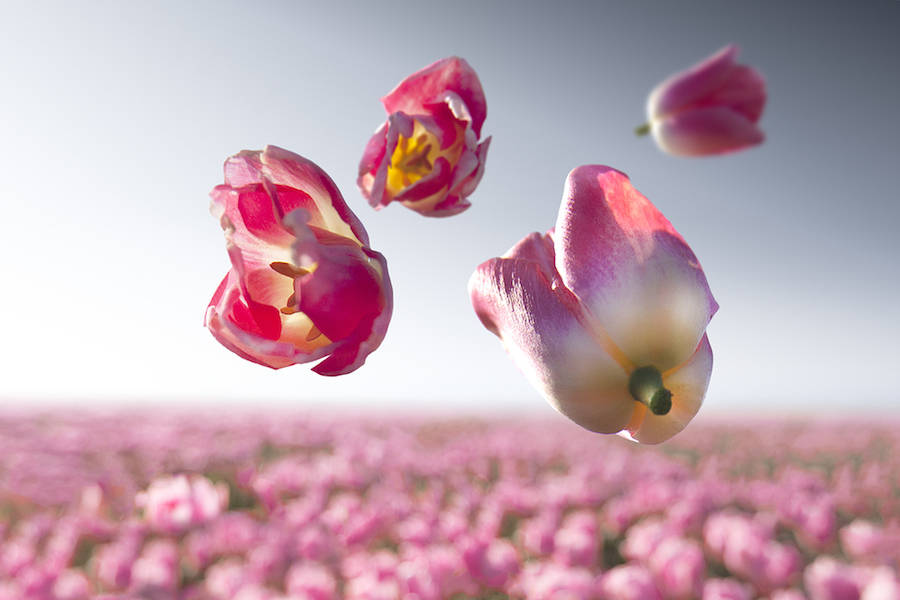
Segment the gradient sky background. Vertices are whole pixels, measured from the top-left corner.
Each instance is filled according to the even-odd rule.
[[[716,362],[703,414],[734,415],[760,410],[802,412],[814,407],[867,418],[899,410],[900,349],[900,174],[900,2],[571,2],[559,4],[524,2],[5,2],[0,5],[0,173],[2,180],[0,397],[7,408],[55,403],[164,403],[209,405],[264,401],[287,406],[363,406],[400,410],[550,412],[471,311],[465,285],[475,266],[555,221],[566,173],[579,164],[602,163],[622,169],[673,223],[697,253],[721,308],[709,329]],[[222,180],[222,163],[229,154],[277,144],[311,158],[331,175],[367,228],[374,248],[386,255],[395,292],[395,314],[385,342],[357,373],[324,379],[299,366],[275,372],[244,361],[222,348],[200,324],[209,298],[228,267],[221,229],[208,212],[208,191]],[[485,176],[464,214],[444,220],[426,219],[396,204],[374,213],[355,188],[356,167],[365,142],[385,117],[379,99],[406,75],[451,53],[465,57],[481,77],[489,107],[484,133],[494,135]],[[634,138],[633,127],[643,122],[646,94],[663,78],[694,63],[731,41],[742,47],[741,61],[759,68],[768,81],[769,101],[761,122],[768,136],[764,145],[726,158],[680,159],[661,154],[649,138]]]

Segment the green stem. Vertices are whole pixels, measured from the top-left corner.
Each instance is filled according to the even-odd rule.
[[[647,122],[635,128],[635,132],[636,136],[641,137],[647,135],[651,130],[651,126],[649,122]]]
[[[659,370],[652,366],[642,366],[632,372],[629,379],[629,392],[634,399],[648,407],[653,414],[658,415],[668,414],[672,407],[672,393],[663,386],[662,376]]]

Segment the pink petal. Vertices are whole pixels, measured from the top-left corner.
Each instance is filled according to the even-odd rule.
[[[330,177],[312,161],[276,146],[267,146],[260,156],[265,176],[277,186],[285,186],[303,191],[315,202],[316,210],[313,215],[321,219],[325,228],[346,237],[355,239],[362,245],[369,245],[367,233],[359,220],[346,204],[340,192]]]
[[[602,433],[613,433],[623,429],[628,422],[637,404],[628,394],[626,372],[602,348],[579,320],[580,309],[576,298],[555,278],[548,277],[547,266],[553,262],[551,247],[543,237],[533,234],[514,247],[511,254],[522,258],[498,258],[489,260],[478,267],[469,282],[469,293],[476,313],[486,328],[500,337],[514,362],[530,381],[557,410],[585,428]]]
[[[458,192],[461,196],[465,197],[471,194],[480,182],[483,176],[485,168],[486,158],[492,137],[488,136],[483,142],[478,145],[475,152],[478,163],[476,170],[466,179],[461,182]]]
[[[583,303],[596,334],[609,337],[632,363],[632,367],[652,365],[663,371],[680,365],[693,355],[717,306],[695,255],[665,217],[635,189],[623,173],[604,166],[581,166],[569,173],[556,227],[556,266],[565,284]]]
[[[712,350],[706,335],[704,335],[695,353],[687,362],[668,373],[664,373],[664,384],[672,393],[672,408],[667,415],[654,415],[641,404],[638,408],[633,421],[629,425],[630,434],[633,439],[646,444],[656,444],[666,441],[685,428],[699,410],[707,389],[713,364]]]
[[[378,348],[385,337],[392,313],[392,302],[393,294],[391,284],[387,274],[387,262],[382,254],[364,247],[363,252],[377,263],[382,277],[381,288],[383,296],[383,306],[380,312],[370,319],[361,319],[357,326],[356,331],[343,342],[338,350],[314,367],[313,371],[321,375],[332,376],[345,374],[355,370],[363,365],[368,355]]]
[[[652,129],[654,137],[661,148],[671,154],[681,156],[698,156],[731,152],[762,143],[765,135],[755,124],[739,113],[726,107],[717,106],[681,112],[663,120],[654,122]]]
[[[446,92],[452,92],[460,99],[471,117],[472,127],[476,136],[480,136],[481,128],[486,116],[486,102],[483,90],[476,73],[464,59],[455,56],[442,59],[407,77],[381,100],[388,113],[403,112],[410,115],[429,113],[424,105],[447,101]]]
[[[722,85],[708,96],[694,106],[698,107],[707,106],[724,106],[730,108],[755,123],[760,119],[767,98],[765,80],[759,72],[752,68],[744,65],[735,65],[731,70]]]
[[[704,60],[685,71],[672,76],[665,80],[652,91],[648,99],[647,112],[649,120],[663,118],[688,106],[715,90],[727,77],[734,64],[739,49],[733,44],[723,48]]]

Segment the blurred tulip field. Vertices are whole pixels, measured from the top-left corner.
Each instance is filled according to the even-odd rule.
[[[895,423],[800,422],[696,423],[665,445],[640,446],[620,438],[595,436],[562,420],[455,420],[306,416],[287,413],[202,415],[189,413],[60,413],[0,416],[0,600],[144,599],[259,600],[618,599],[900,599],[900,430]]]

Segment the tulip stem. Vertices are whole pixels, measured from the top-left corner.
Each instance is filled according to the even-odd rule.
[[[662,376],[659,370],[652,366],[642,366],[632,372],[629,379],[629,392],[634,399],[648,407],[653,414],[658,415],[668,414],[672,406],[672,393],[663,386]]]
[[[651,126],[649,122],[647,122],[635,128],[635,136],[641,137],[647,135],[651,130]]]

